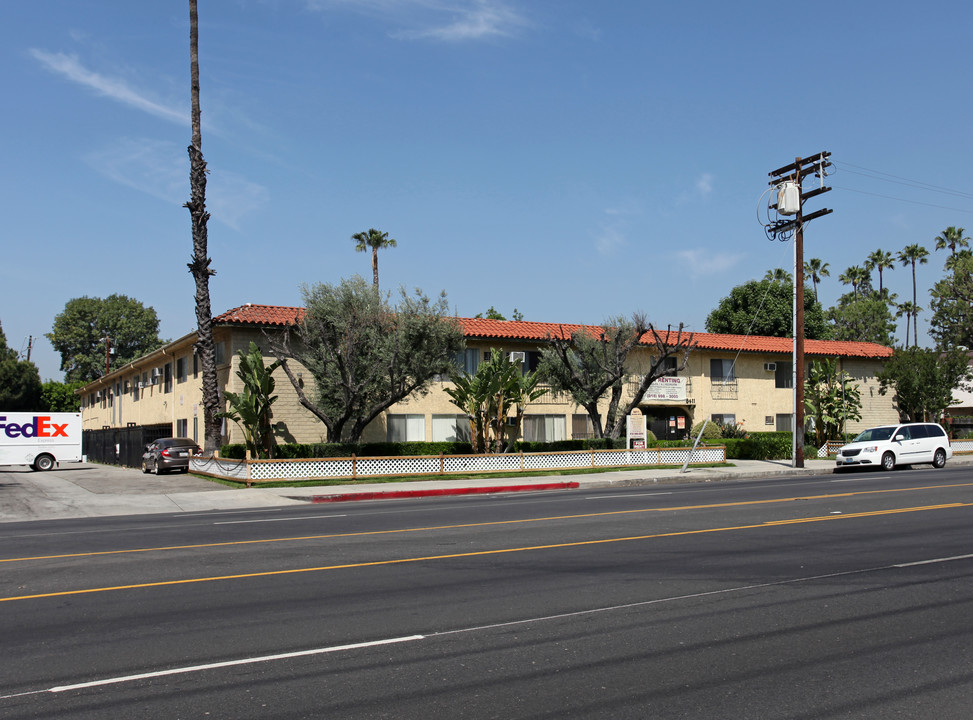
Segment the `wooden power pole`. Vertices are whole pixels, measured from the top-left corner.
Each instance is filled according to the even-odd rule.
[[[829,191],[830,187],[824,187],[825,170],[832,165],[827,160],[831,153],[825,151],[809,158],[797,157],[793,163],[771,172],[769,184],[778,190],[776,209],[779,215],[793,215],[793,219],[780,220],[768,229],[777,239],[786,240],[794,236],[793,381],[794,422],[793,433],[793,468],[804,468],[804,393],[805,373],[804,350],[804,284],[803,261],[803,230],[805,222],[832,213],[831,209],[823,209],[804,215],[803,210],[803,201]],[[803,186],[804,177],[813,174],[820,175],[821,186],[804,193]]]

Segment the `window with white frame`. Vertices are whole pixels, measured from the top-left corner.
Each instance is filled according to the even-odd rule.
[[[736,418],[735,414],[730,414],[724,413],[722,414],[715,414],[711,415],[711,421],[718,424],[723,425],[734,425],[736,422]]]
[[[581,414],[577,413],[572,415],[572,439],[589,439],[594,437],[594,426],[591,417],[587,414]]]
[[[432,415],[432,442],[468,442],[470,438],[470,422],[468,416],[460,414]]]
[[[176,363],[176,383],[184,383],[187,379],[187,368],[186,357],[177,358]],[[180,436],[184,438],[184,435]]]
[[[477,348],[467,348],[458,352],[456,356],[456,362],[458,369],[465,372],[470,375],[474,375],[478,368],[480,361],[480,350]]]
[[[176,437],[188,437],[188,419],[176,419]]]
[[[793,414],[776,414],[776,431],[785,431],[789,432],[793,430]]]
[[[416,442],[425,441],[425,416],[420,414],[389,414],[387,418],[387,442]]]
[[[526,414],[523,419],[522,430],[523,440],[531,442],[553,442],[566,440],[566,419],[564,415],[540,415]]]

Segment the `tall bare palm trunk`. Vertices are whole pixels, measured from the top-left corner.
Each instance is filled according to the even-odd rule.
[[[201,148],[201,117],[199,97],[198,34],[197,0],[190,0],[191,97],[192,101],[192,143],[188,149],[191,166],[190,170],[191,200],[184,205],[192,213],[193,257],[188,266],[196,285],[195,299],[198,330],[195,349],[200,361],[202,372],[202,390],[204,417],[204,452],[209,454],[219,448],[221,437],[221,420],[216,416],[220,409],[215,350],[212,328],[211,306],[208,281],[215,271],[210,268],[211,259],[207,255],[207,222],[210,214],[205,210],[206,165]]]

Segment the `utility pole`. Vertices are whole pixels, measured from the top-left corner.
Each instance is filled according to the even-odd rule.
[[[104,339],[106,347],[105,362],[105,375],[108,375],[110,372],[110,338],[107,332]]]
[[[32,335],[29,335],[28,340],[27,353],[26,358],[27,362],[31,362],[32,340],[33,340]]]
[[[793,438],[793,467],[798,468],[804,467],[804,291],[803,254],[803,229],[806,222],[831,213],[832,209],[823,209],[804,215],[803,210],[803,201],[832,190],[823,184],[827,168],[832,165],[827,160],[831,153],[825,151],[809,158],[797,157],[793,163],[771,172],[769,184],[778,190],[777,201],[774,207],[780,216],[794,215],[793,219],[780,220],[767,229],[776,239],[787,240],[793,233],[794,241],[793,351],[793,401],[794,405]],[[810,174],[817,174],[821,180],[820,188],[803,192],[803,179]]]

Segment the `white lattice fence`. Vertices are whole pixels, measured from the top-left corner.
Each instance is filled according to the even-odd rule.
[[[333,458],[300,460],[228,460],[217,458],[192,458],[192,471],[250,483],[283,480],[304,480],[353,478],[399,475],[434,475],[485,472],[512,472],[596,467],[600,468],[683,464],[692,451],[692,463],[725,463],[725,447],[699,447],[694,453],[690,448],[654,448],[638,450],[609,450],[481,455],[461,455]]]
[[[969,453],[973,453],[973,439],[962,439],[960,440],[952,440],[951,444],[954,454],[958,453],[962,454]]]
[[[212,475],[229,479],[247,481],[247,463],[243,460],[239,460],[193,456],[190,460],[190,472]]]

